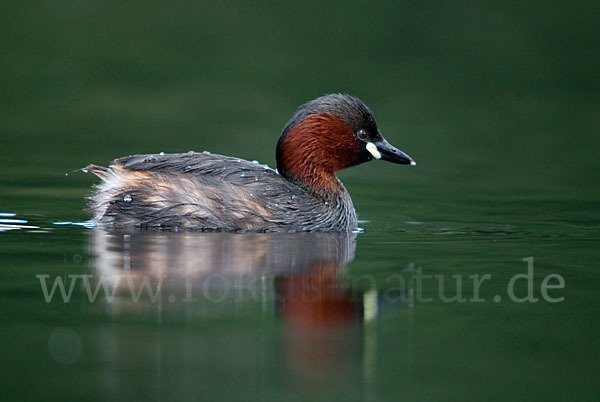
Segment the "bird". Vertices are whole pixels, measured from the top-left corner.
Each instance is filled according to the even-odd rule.
[[[380,132],[372,112],[359,98],[346,94],[336,93],[318,97],[301,105],[284,127],[276,146],[276,170],[253,161],[206,152],[142,154],[117,158],[108,168],[91,164],[82,169],[102,179],[89,198],[93,224],[105,227],[122,227],[133,226],[149,229],[248,232],[348,232],[357,230],[357,216],[349,193],[334,173],[373,160],[382,160],[398,164],[417,165],[412,158],[389,143]]]

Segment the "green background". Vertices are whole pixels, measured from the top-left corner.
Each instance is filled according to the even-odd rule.
[[[600,193],[598,159],[600,120],[600,5],[593,1],[557,2],[488,1],[290,2],[112,1],[64,0],[3,3],[0,21],[0,209],[48,230],[45,234],[18,230],[0,233],[0,341],[3,346],[0,380],[8,400],[104,400],[126,395],[128,400],[210,399],[293,400],[341,398],[351,400],[597,400],[600,351],[598,253]],[[89,228],[52,225],[58,221],[81,221],[90,218],[84,207],[95,178],[73,171],[90,163],[106,165],[113,158],[134,153],[208,151],[274,164],[274,147],[280,131],[300,103],[332,91],[357,95],[371,107],[386,138],[418,161],[416,168],[373,162],[340,173],[340,177],[351,193],[365,232],[357,237],[356,258],[344,270],[346,280],[372,273],[380,290],[385,290],[387,276],[411,264],[430,274],[492,274],[494,281],[484,292],[488,299],[502,290],[512,275],[525,272],[524,257],[535,256],[536,290],[546,274],[561,274],[566,280],[562,303],[443,303],[439,299],[390,313],[370,330],[377,341],[375,369],[365,381],[365,361],[358,347],[367,328],[339,333],[345,357],[338,370],[315,367],[314,378],[287,371],[279,359],[283,323],[274,316],[264,321],[252,301],[242,306],[243,315],[218,308],[207,317],[191,321],[172,309],[168,326],[135,312],[119,320],[99,309],[43,302],[36,274],[63,275],[93,268]],[[51,333],[65,326],[81,336],[84,351],[79,362],[64,366],[50,357],[48,344]],[[177,365],[181,358],[170,346],[185,344],[200,372]],[[110,332],[131,340],[132,345],[116,351],[96,339],[111,339]],[[74,255],[87,264],[73,264]]]

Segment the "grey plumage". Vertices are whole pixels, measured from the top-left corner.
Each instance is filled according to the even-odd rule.
[[[95,222],[101,225],[155,227],[179,227],[209,231],[213,230],[228,231],[347,231],[357,228],[356,216],[350,196],[340,182],[341,190],[327,199],[289,182],[274,170],[263,165],[236,158],[208,153],[191,153],[173,154],[136,155],[115,160],[109,169],[93,165],[85,168],[104,180],[97,187],[97,191],[90,199]]]
[[[343,121],[354,130],[365,128],[375,132],[377,131],[376,122],[370,109],[359,98],[344,94],[328,94],[312,100],[300,106],[284,128],[282,137],[292,128],[301,122],[307,117],[312,114],[319,113],[326,113]]]

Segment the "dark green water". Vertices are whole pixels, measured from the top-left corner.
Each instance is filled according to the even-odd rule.
[[[599,248],[600,44],[597,29],[600,8],[593,2],[526,4],[519,2],[393,2],[364,5],[336,2],[272,3],[130,2],[62,0],[4,4],[0,19],[0,212],[12,214],[0,233],[0,392],[3,400],[434,400],[600,400]],[[115,157],[136,153],[203,151],[233,155],[274,165],[274,147],[281,128],[299,104],[324,93],[341,91],[359,95],[373,110],[385,137],[417,160],[416,168],[373,162],[339,174],[352,196],[365,232],[353,237],[114,232],[56,223],[86,221],[85,200],[95,179],[82,173],[64,174],[90,163],[105,164]],[[68,303],[57,293],[46,303],[40,278],[51,287],[57,277],[74,288]],[[88,300],[82,274],[94,287],[103,278],[116,297]],[[139,286],[145,277],[153,288],[162,283],[160,296],[145,293],[135,302],[127,286]],[[532,301],[526,301],[528,280],[514,275],[528,273],[527,257],[533,257]],[[461,281],[462,302],[445,299],[458,293],[456,274]],[[483,280],[477,297],[470,275]],[[544,295],[540,289],[545,285],[557,285]]]

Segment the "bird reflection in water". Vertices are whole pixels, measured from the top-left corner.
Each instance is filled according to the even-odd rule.
[[[152,309],[152,303],[197,302],[201,304],[264,300],[274,300],[274,310],[287,321],[295,325],[307,326],[349,323],[360,321],[363,314],[362,301],[339,281],[339,275],[345,264],[354,258],[355,234],[350,233],[185,233],[138,231],[113,231],[95,229],[91,240],[94,259],[94,279],[108,283],[111,288],[116,286],[119,309],[126,309],[129,304],[145,304]]]
[[[116,297],[106,303],[113,314],[139,316],[140,310],[150,310],[159,324],[164,320],[200,321],[204,318],[232,314],[226,309],[234,304],[261,305],[263,317],[275,314],[283,324],[283,337],[272,344],[258,346],[271,349],[268,353],[283,355],[295,381],[304,378],[298,385],[302,387],[308,377],[311,385],[326,386],[327,382],[342,378],[340,368],[356,359],[356,353],[362,353],[366,377],[373,376],[376,353],[376,336],[374,324],[380,302],[373,284],[362,291],[340,278],[344,265],[354,258],[355,234],[348,233],[196,233],[107,230],[95,228],[90,239],[93,256],[93,277],[96,282],[103,281],[117,289]],[[137,300],[132,299],[129,289],[142,289],[144,282],[154,291],[154,297],[143,295]],[[236,345],[237,341],[228,347],[242,349],[248,346]],[[249,313],[256,315],[256,308]]]

